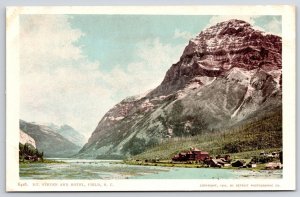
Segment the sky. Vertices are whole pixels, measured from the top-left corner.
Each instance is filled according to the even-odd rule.
[[[253,28],[281,36],[281,16],[216,16],[196,15],[192,16],[160,15],[21,15],[20,20],[20,118],[26,121],[40,123],[68,124],[83,134],[88,138],[94,130],[105,113],[116,104],[126,97],[141,94],[159,85],[163,79],[166,72],[172,65],[178,61],[189,40],[197,35],[204,29],[219,22],[234,18],[244,20],[252,24]]]

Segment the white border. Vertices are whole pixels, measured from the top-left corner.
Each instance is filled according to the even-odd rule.
[[[6,150],[6,190],[9,191],[205,191],[250,190],[295,190],[296,185],[295,168],[296,164],[295,155],[295,139],[296,141],[295,128],[295,64],[295,10],[294,6],[280,5],[274,6],[123,6],[79,7],[8,7],[6,17],[6,49],[7,53],[6,66]],[[18,172],[18,158],[19,114],[19,39],[18,35],[19,31],[19,14],[114,14],[181,15],[282,15],[282,33],[283,49],[282,53],[283,93],[283,143],[284,161],[283,178],[270,180],[266,179],[232,180],[123,180],[58,180],[47,180],[43,181],[31,180],[20,180]],[[99,183],[97,187],[87,185],[90,183]],[[63,183],[69,183],[68,187],[58,186]],[[46,183],[52,183],[57,186],[50,186]],[[76,183],[85,185],[79,187]],[[39,184],[39,186],[31,186],[34,184]]]

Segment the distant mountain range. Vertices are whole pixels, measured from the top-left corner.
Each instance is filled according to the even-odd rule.
[[[71,127],[65,126],[61,127],[57,130],[50,126],[33,123],[26,122],[20,119],[20,130],[23,131],[19,134],[24,137],[20,138],[20,142],[30,141],[32,145],[33,141],[35,146],[40,152],[44,152],[44,157],[70,157],[77,153],[80,149],[82,147],[74,143],[66,137],[59,133],[64,133],[65,136],[69,133],[73,133],[78,134]],[[75,137],[68,137],[73,139]],[[25,135],[22,133],[24,131]]]
[[[83,135],[79,132],[70,126],[65,124],[66,125],[59,126],[54,124],[54,123],[50,123],[46,125],[49,126],[54,131],[58,133],[73,143],[77,145],[82,147],[86,142],[87,141],[84,135]]]
[[[131,97],[123,100],[107,112],[101,120],[87,142],[77,155],[84,158],[123,157],[139,154],[156,145],[168,139],[190,137],[206,133],[228,129],[238,125],[240,129],[254,119],[259,123],[258,119],[264,119],[265,115],[273,111],[281,111],[282,103],[282,63],[282,42],[281,37],[269,34],[253,29],[250,24],[244,21],[234,19],[219,23],[202,31],[198,36],[190,40],[178,62],[172,65],[159,86],[145,95]]]

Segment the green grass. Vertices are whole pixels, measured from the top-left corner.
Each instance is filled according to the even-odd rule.
[[[210,155],[215,156],[221,154],[229,154],[236,158],[249,159],[254,156],[258,156],[261,151],[269,152],[281,150],[282,148],[282,119],[281,112],[274,112],[276,113],[269,114],[262,118],[258,119],[254,118],[229,129],[223,131],[207,132],[203,134],[191,137],[177,138],[172,138],[143,152],[143,153],[133,156],[132,159],[148,160],[153,159],[169,160],[176,154],[182,151],[188,150],[191,147],[196,147],[208,152]]]
[[[63,161],[53,160],[45,159],[42,161],[28,161],[30,160],[19,161],[19,164],[25,166],[27,165],[28,167],[28,164],[37,163],[44,163],[53,164],[66,163]]]

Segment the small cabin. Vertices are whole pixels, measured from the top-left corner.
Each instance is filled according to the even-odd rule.
[[[233,167],[240,167],[244,166],[245,162],[246,161],[240,160],[238,160],[233,163],[232,164]]]

